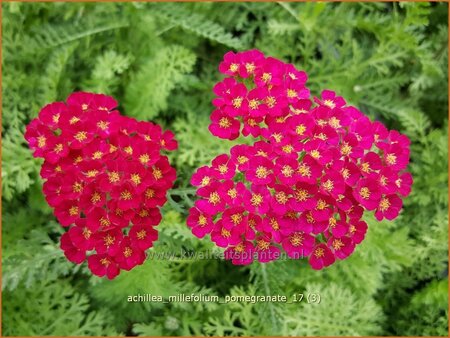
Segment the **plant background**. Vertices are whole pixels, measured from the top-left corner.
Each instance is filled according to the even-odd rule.
[[[3,335],[441,335],[448,333],[448,174],[447,145],[448,75],[447,3],[249,3],[4,3],[2,22],[3,108],[2,119],[2,323]],[[411,170],[415,180],[412,194],[405,201],[404,211],[395,222],[375,222],[368,216],[369,233],[352,257],[320,272],[312,271],[306,261],[283,261],[240,268],[219,260],[199,260],[150,261],[112,281],[91,277],[85,265],[76,266],[66,261],[58,247],[58,240],[63,230],[56,222],[42,195],[39,174],[40,161],[33,158],[23,139],[24,128],[44,104],[66,98],[74,89],[101,92],[114,96],[120,103],[120,112],[138,119],[155,121],[176,132],[181,147],[170,157],[178,171],[178,180],[163,211],[165,221],[159,226],[160,238],[152,251],[197,252],[214,249],[208,239],[197,240],[185,225],[186,210],[193,196],[188,180],[196,167],[206,164],[217,154],[225,152],[235,143],[214,138],[208,132],[213,84],[221,79],[217,67],[225,51],[258,48],[267,54],[295,64],[309,73],[309,87],[316,96],[325,87],[336,91],[371,117],[407,134],[412,141]],[[305,292],[320,293],[321,304],[301,304],[127,303],[127,295],[149,293],[162,296],[197,293],[212,295],[294,294]]]

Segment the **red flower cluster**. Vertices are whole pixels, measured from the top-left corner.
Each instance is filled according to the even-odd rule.
[[[122,116],[116,109],[118,103],[107,95],[77,92],[68,96],[67,103],[55,102],[44,107],[37,118],[31,121],[24,135],[35,156],[44,158],[40,176],[46,180],[43,189],[47,201],[54,210],[54,214],[62,226],[71,228],[61,237],[61,247],[69,261],[79,264],[86,260],[86,252],[95,250],[87,257],[88,265],[93,274],[111,279],[120,274],[120,269],[129,270],[145,260],[145,251],[152,246],[158,235],[154,227],[162,221],[159,209],[166,201],[166,191],[171,188],[176,177],[176,170],[169,165],[168,157],[161,155],[161,150],[174,150],[178,146],[171,131],[163,132],[160,126],[147,122],[139,122],[134,119]]]
[[[235,139],[241,132],[245,136],[250,135],[261,138],[251,145],[237,145],[227,154],[220,155],[212,161],[212,165],[199,168],[190,182],[198,188],[197,193],[200,198],[191,210],[187,222],[195,236],[202,238],[208,233],[217,246],[226,248],[224,256],[235,264],[250,264],[255,257],[262,263],[280,258],[282,248],[290,258],[308,257],[311,268],[320,269],[352,254],[356,245],[364,239],[368,225],[361,219],[365,210],[374,211],[377,220],[397,218],[402,206],[401,196],[407,196],[411,191],[412,176],[405,171],[409,160],[409,139],[395,130],[388,131],[379,121],[372,122],[355,107],[347,106],[345,100],[329,90],[323,91],[320,98],[309,99],[309,91],[305,86],[307,75],[290,64],[268,57],[256,50],[239,53],[228,52],[219,67],[220,71],[229,76],[213,88],[218,97],[212,102],[217,108],[211,115],[210,131],[219,138]]]

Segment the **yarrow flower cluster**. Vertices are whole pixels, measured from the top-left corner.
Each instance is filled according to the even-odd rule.
[[[215,100],[209,128],[212,134],[223,139],[235,139],[240,135],[258,138],[252,145],[235,145],[228,154],[222,154],[213,159],[211,165],[199,168],[192,177],[191,182],[196,187],[199,198],[191,209],[187,222],[195,236],[202,238],[208,234],[217,246],[225,248],[225,257],[235,264],[250,264],[255,258],[262,263],[280,258],[283,250],[290,258],[308,257],[312,269],[321,269],[350,256],[365,236],[367,225],[362,218],[365,211],[375,211],[376,220],[397,218],[402,207],[402,198],[411,192],[412,177],[406,170],[409,160],[409,139],[395,130],[388,131],[379,121],[373,122],[355,107],[346,105],[346,101],[332,91],[324,90],[319,98],[310,99],[310,92],[305,86],[307,74],[277,59],[264,56],[258,49],[239,53],[228,52],[219,67],[220,72],[228,76],[214,87]]]
[[[45,181],[43,189],[47,201],[61,225],[70,229],[61,237],[61,248],[69,261],[79,264],[87,259],[89,268],[94,275],[114,278],[120,273],[120,269],[129,270],[145,261],[145,251],[152,246],[159,235],[154,227],[162,221],[159,209],[166,201],[166,191],[171,188],[176,177],[175,169],[171,167],[167,157],[161,154],[162,150],[172,151],[178,147],[172,131],[162,131],[161,127],[149,122],[139,122],[134,119],[123,116],[116,109],[117,103],[111,96],[82,92],[75,92],[68,97],[66,102],[55,102],[43,107],[38,117],[30,122],[26,129],[25,138],[36,156],[44,159],[40,174]]]

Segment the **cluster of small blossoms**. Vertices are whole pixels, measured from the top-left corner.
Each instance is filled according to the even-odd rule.
[[[375,211],[376,220],[397,218],[402,206],[402,198],[411,192],[412,177],[406,170],[409,160],[409,139],[395,130],[388,131],[379,121],[373,122],[355,107],[347,106],[345,100],[329,90],[324,90],[319,98],[309,99],[309,91],[305,86],[307,75],[293,66],[272,58],[265,58],[261,52],[254,50],[240,53],[227,53],[219,68],[221,72],[229,76],[213,88],[218,97],[213,102],[217,109],[211,115],[210,131],[218,137],[232,139],[241,134],[260,138],[251,145],[237,145],[230,149],[230,154],[222,154],[212,160],[212,165],[199,168],[192,177],[191,182],[196,187],[199,198],[191,209],[187,222],[195,236],[202,238],[209,233],[216,246],[226,248],[224,256],[235,264],[249,264],[255,259],[266,262],[278,259],[283,251],[291,258],[309,257],[309,262],[313,269],[321,269],[351,255],[356,245],[364,239],[368,224],[362,219],[364,211]]]
[[[25,138],[36,156],[44,159],[40,174],[45,181],[43,189],[47,202],[54,210],[54,214],[63,227],[70,227],[61,238],[61,248],[69,261],[79,264],[87,258],[88,266],[95,276],[106,276],[111,280],[120,273],[120,269],[129,270],[145,261],[145,251],[152,246],[159,235],[154,227],[162,221],[159,209],[166,201],[166,191],[171,188],[176,177],[175,169],[171,167],[166,156],[161,155],[162,150],[174,150],[178,146],[171,131],[163,132],[160,126],[147,122],[139,122],[134,119],[123,116],[116,110],[117,102],[109,96],[83,92],[77,92],[70,95],[66,102],[55,102],[45,106],[26,128]]]

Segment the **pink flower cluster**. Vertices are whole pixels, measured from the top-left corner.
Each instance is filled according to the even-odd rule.
[[[224,256],[235,264],[249,264],[255,259],[266,262],[278,259],[283,251],[291,258],[309,257],[309,262],[313,269],[321,269],[334,263],[336,258],[343,260],[352,254],[356,245],[364,239],[368,224],[361,219],[365,211],[375,211],[376,220],[397,218],[402,206],[402,198],[411,192],[412,177],[406,170],[409,160],[409,139],[395,130],[388,131],[379,121],[373,122],[355,107],[347,106],[345,100],[330,90],[324,90],[319,98],[309,99],[309,91],[305,86],[307,75],[292,65],[264,55],[256,50],[238,53],[228,52],[219,67],[220,72],[229,76],[213,88],[217,97],[213,102],[216,108],[211,115],[210,132],[219,138],[234,139],[240,135],[258,137],[252,145],[239,145],[232,147],[230,153],[217,156],[210,165],[199,168],[190,181],[196,187],[199,198],[190,210],[187,223],[197,237],[202,238],[209,233],[216,246],[226,248]]]
[[[122,116],[116,109],[118,103],[110,96],[76,91],[68,97],[67,102],[55,102],[45,106],[40,112],[38,117],[30,122],[26,129],[25,138],[34,152],[34,156],[44,158],[40,176],[45,180],[43,190],[47,201],[61,225],[70,229],[61,237],[61,248],[70,261],[79,264],[87,258],[88,265],[93,274],[113,279],[120,273],[120,269],[129,270],[145,261],[145,252],[159,236],[154,227],[160,223],[161,217],[159,209],[166,201],[166,191],[171,188],[176,177],[176,171],[170,165],[167,157],[160,154],[162,150],[174,150],[178,146],[171,131],[163,132],[160,126],[147,122],[139,122],[134,119]]]

